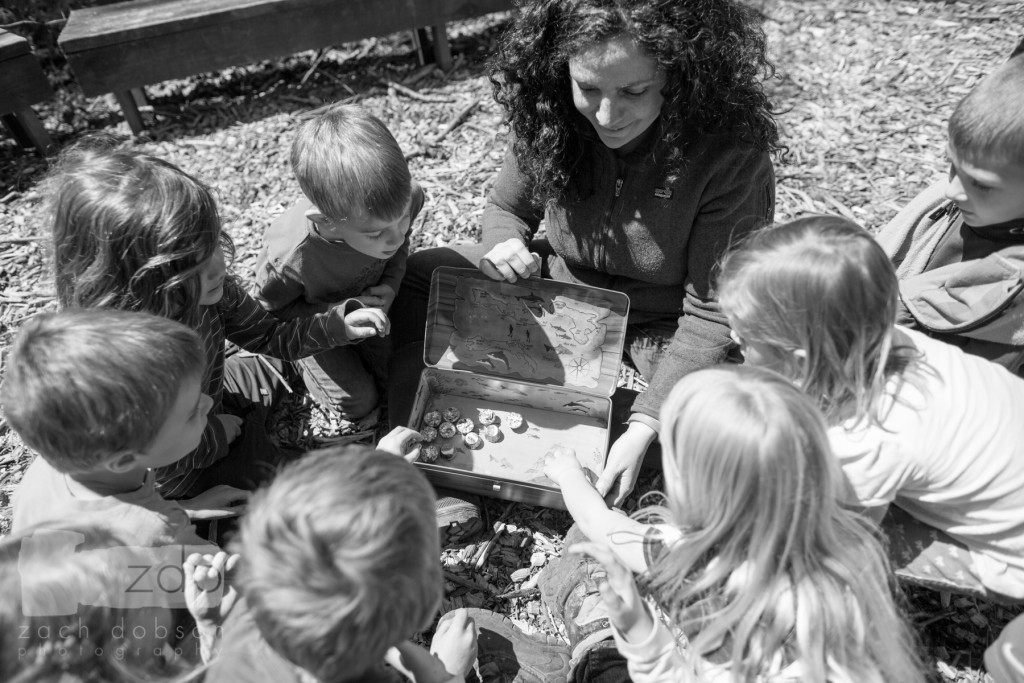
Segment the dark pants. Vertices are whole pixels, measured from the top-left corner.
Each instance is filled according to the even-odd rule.
[[[226,358],[224,368],[223,412],[243,418],[242,432],[230,445],[226,456],[203,470],[199,477],[188,490],[173,497],[190,498],[217,485],[224,484],[251,491],[271,479],[286,458],[286,453],[268,435],[268,420],[270,414],[287,392],[283,377],[284,365],[281,361],[260,356],[239,350]]]

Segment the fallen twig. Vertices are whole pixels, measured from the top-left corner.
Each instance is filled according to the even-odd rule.
[[[390,80],[380,80],[381,84],[401,94],[420,101],[431,103],[445,103],[453,101],[449,98],[440,96],[433,96],[425,95],[405,86]]]
[[[457,115],[447,126],[430,144],[437,145],[456,128],[468,118],[473,109],[477,107],[481,100],[478,97],[457,114]]]

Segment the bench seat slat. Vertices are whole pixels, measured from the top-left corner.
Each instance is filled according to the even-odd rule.
[[[134,0],[127,2],[73,10],[58,40],[65,53],[82,51],[174,33],[198,30],[205,26],[267,21],[274,23],[279,18],[291,24],[288,17],[301,17],[336,27],[352,23],[356,24],[348,35],[358,34],[360,24],[371,30],[377,23],[398,25],[395,31],[439,24],[512,8],[512,0]],[[364,32],[359,38],[384,34]]]

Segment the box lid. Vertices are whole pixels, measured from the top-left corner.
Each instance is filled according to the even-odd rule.
[[[625,293],[540,278],[522,279],[515,283],[492,280],[478,270],[440,267],[433,272],[424,346],[424,362],[431,366],[578,389],[592,394],[610,396],[615,390],[624,343],[629,300]]]

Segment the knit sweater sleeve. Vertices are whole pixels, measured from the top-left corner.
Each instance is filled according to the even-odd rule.
[[[543,217],[543,209],[539,209],[532,200],[529,179],[521,172],[510,143],[502,167],[497,176],[482,217],[482,243],[488,250],[498,244],[514,238],[520,240],[527,245],[536,232]]]
[[[697,217],[691,229],[687,249],[687,272],[682,310],[676,331],[661,358],[647,390],[634,403],[632,421],[641,421],[657,430],[660,405],[680,378],[691,372],[723,362],[733,344],[728,323],[718,304],[714,281],[715,268],[730,246],[758,227],[771,223],[774,217],[775,189],[773,168],[768,153],[738,147],[716,152],[717,156],[709,165],[713,174],[707,185]]]
[[[349,299],[321,314],[289,320],[280,320],[260,306],[232,277],[225,280],[224,296],[218,307],[223,317],[226,338],[249,351],[287,360],[302,358],[337,346],[351,343],[345,327],[344,316],[362,305],[354,299]]]

